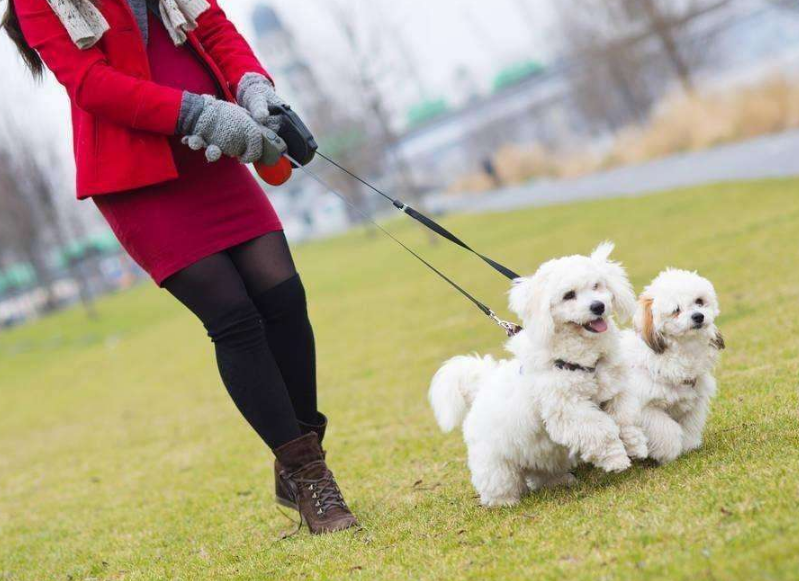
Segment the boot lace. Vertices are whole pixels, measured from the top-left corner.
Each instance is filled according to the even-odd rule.
[[[313,503],[312,505],[319,515],[323,515],[331,509],[337,507],[345,510],[349,510],[331,471],[325,466],[321,475],[315,478],[301,477],[297,477],[294,479],[299,488],[303,488],[309,492]],[[316,462],[308,466],[318,465]]]

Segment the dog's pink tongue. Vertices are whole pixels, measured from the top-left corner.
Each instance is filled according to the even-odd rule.
[[[589,325],[594,332],[598,333],[602,333],[606,331],[608,327],[607,322],[603,319],[597,319],[590,322]]]

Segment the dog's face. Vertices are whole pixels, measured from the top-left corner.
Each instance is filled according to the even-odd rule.
[[[607,319],[615,313],[618,319],[627,319],[635,308],[635,297],[625,271],[619,263],[608,260],[613,247],[613,243],[603,243],[589,257],[577,255],[552,260],[543,264],[533,276],[516,279],[510,293],[510,308],[522,319],[525,329],[535,340],[546,341],[556,329],[568,325],[586,338],[597,337],[609,329]]]
[[[678,341],[688,338],[700,336],[707,336],[715,347],[721,349],[725,346],[723,340],[714,323],[720,312],[717,298],[713,285],[706,279],[693,272],[674,269],[667,269],[659,274],[644,291],[639,299],[639,303],[634,320],[634,328],[654,352],[661,353],[666,349],[667,339]]]

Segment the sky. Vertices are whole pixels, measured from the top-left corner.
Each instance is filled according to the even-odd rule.
[[[397,43],[407,51],[427,97],[435,98],[453,92],[455,73],[459,68],[466,70],[477,86],[487,88],[493,77],[503,66],[530,58],[545,60],[551,55],[547,41],[550,36],[550,0],[382,0],[337,0],[352,17],[358,28],[385,43],[392,43],[396,34],[402,39]],[[69,108],[63,90],[49,74],[41,84],[31,81],[5,34],[0,34],[0,69],[3,73],[0,83],[0,102],[5,113],[11,115],[16,123],[38,138],[53,141],[65,152],[69,152]],[[353,73],[345,42],[329,17],[328,4],[335,0],[267,0],[294,34],[301,50],[313,64],[327,86],[334,90],[351,91]],[[252,41],[251,15],[254,6],[264,0],[221,0],[221,5],[246,37]],[[397,108],[404,107],[410,96],[400,96],[402,87],[397,87]],[[261,55],[267,67],[269,55]]]

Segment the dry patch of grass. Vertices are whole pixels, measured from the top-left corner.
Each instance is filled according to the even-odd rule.
[[[629,129],[620,135],[604,165],[609,166],[638,163],[679,152],[701,150],[721,144],[742,140],[799,127],[799,82],[792,82],[782,77],[775,77],[756,85],[744,87],[734,92],[716,92],[692,95],[676,94],[668,97],[656,111],[648,125]]]
[[[669,95],[655,109],[647,124],[628,128],[619,133],[610,149],[602,155],[584,151],[554,151],[535,144],[530,146],[508,145],[498,150],[493,160],[502,185],[512,185],[543,177],[571,178],[614,167],[641,163],[680,152],[695,151],[799,127],[799,81],[779,76],[769,78],[759,83],[723,91],[710,91],[688,95],[682,92]],[[459,178],[448,190],[456,193],[484,191],[497,186],[485,173],[478,172]]]

